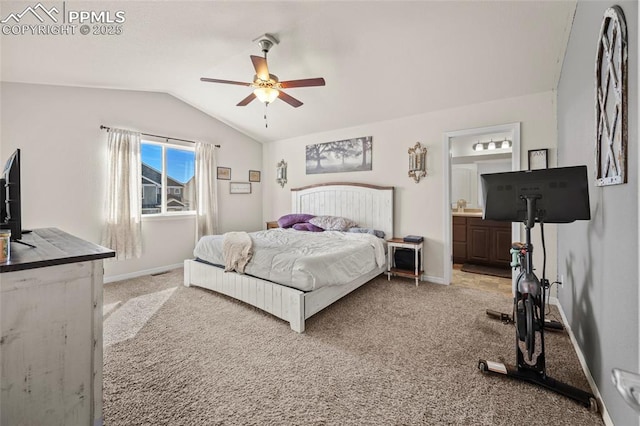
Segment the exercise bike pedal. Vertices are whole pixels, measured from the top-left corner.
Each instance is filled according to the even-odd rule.
[[[478,368],[483,374],[490,373],[502,374],[506,375],[508,374],[508,370],[505,364],[498,362],[491,361],[480,359],[478,363]]]

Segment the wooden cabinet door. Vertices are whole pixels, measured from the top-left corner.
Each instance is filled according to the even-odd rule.
[[[510,226],[506,227],[493,228],[494,250],[492,262],[500,265],[501,266],[508,266],[511,260],[510,251],[512,235]]]
[[[466,262],[467,256],[467,245],[466,241],[467,227],[466,217],[453,216],[452,227],[453,253],[453,263],[462,263]]]
[[[491,241],[490,228],[485,226],[479,226],[472,223],[468,226],[467,239],[467,256],[469,261],[481,263],[486,263],[490,262]]]

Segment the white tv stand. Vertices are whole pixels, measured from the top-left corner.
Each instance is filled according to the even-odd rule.
[[[0,373],[1,381],[0,404],[0,425],[102,425],[102,305],[103,259],[115,256],[114,252],[66,233],[54,228],[36,229],[22,238],[26,242],[32,244],[35,248],[12,243],[10,260],[0,263]]]

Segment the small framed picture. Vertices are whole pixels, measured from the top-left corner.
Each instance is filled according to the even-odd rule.
[[[223,167],[217,167],[217,179],[220,180],[230,180],[231,178],[231,168]]]
[[[251,194],[251,183],[247,182],[230,182],[230,194]]]
[[[261,178],[261,171],[249,170],[249,182],[260,182]]]
[[[538,149],[534,150],[528,150],[528,169],[531,170],[544,169],[548,168],[548,149]]]

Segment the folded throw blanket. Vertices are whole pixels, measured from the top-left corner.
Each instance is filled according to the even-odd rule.
[[[243,274],[246,266],[250,260],[253,254],[252,249],[252,241],[247,232],[228,232],[224,234],[222,250],[225,262],[225,272],[236,270],[239,273]]]

